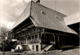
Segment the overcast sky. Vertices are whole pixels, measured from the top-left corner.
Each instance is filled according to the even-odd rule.
[[[13,24],[20,18],[17,18],[22,12],[23,11],[27,4],[27,2],[28,4],[30,0],[0,0],[0,26],[4,26],[8,28],[12,28]],[[80,15],[79,11],[79,7],[80,1],[78,0],[41,0],[41,4],[43,4],[45,6],[58,11],[64,14],[69,16],[70,15],[74,14],[78,12]]]

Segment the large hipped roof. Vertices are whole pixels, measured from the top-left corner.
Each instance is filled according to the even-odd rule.
[[[40,4],[34,2],[30,2],[29,4],[25,9],[21,16],[19,17],[21,21],[17,22],[17,26],[21,24],[19,23],[21,23],[30,16],[32,17],[30,18],[34,25],[38,27],[42,27],[51,29],[60,31],[70,33],[76,34],[76,32],[71,29],[66,25],[65,24],[63,17],[65,17],[65,15],[56,11],[46,7]],[[15,26],[15,28],[16,28],[16,27]]]

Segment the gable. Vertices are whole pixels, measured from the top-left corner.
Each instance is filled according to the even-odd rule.
[[[31,20],[29,16],[28,18],[16,26],[13,30],[15,32],[21,31],[26,29],[30,27],[30,26],[34,26],[33,22]]]

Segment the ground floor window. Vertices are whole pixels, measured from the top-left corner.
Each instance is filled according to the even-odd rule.
[[[36,51],[39,51],[39,47],[40,46],[36,45]]]
[[[34,50],[34,45],[32,45],[32,49]]]
[[[40,44],[32,44],[32,51],[37,51],[35,52],[40,51],[41,51],[41,47]]]

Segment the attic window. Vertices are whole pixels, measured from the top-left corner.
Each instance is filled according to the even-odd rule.
[[[57,19],[60,17],[56,16]]]
[[[44,15],[45,15],[47,14],[43,11],[40,12]]]
[[[60,20],[62,20],[58,17],[60,16],[56,16],[57,19]]]

